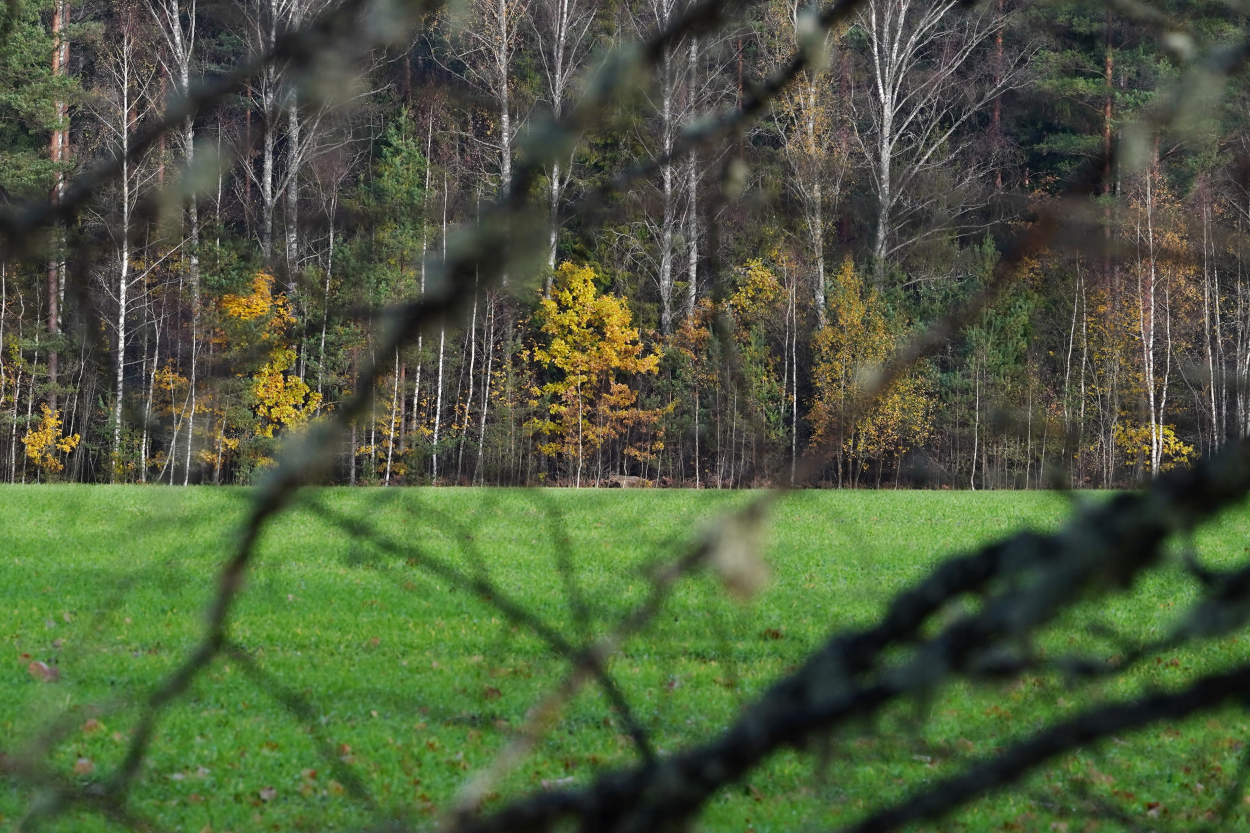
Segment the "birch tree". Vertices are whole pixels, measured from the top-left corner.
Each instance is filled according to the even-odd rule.
[[[646,222],[654,245],[654,267],[659,291],[661,333],[666,336],[673,332],[673,308],[675,241],[678,219],[677,166],[671,156],[681,127],[683,112],[678,97],[683,73],[676,46],[666,46],[661,53],[655,72],[655,86],[652,104],[655,114],[653,156],[660,161],[658,191],[659,200],[658,221],[649,217]],[[642,10],[641,19],[634,21],[642,37],[667,28],[683,6],[680,0],[647,0]]]
[[[163,37],[165,49],[165,72],[174,82],[176,95],[185,98],[191,94],[192,72],[196,35],[196,0],[186,0],[185,10],[178,0],[148,0],[148,7]],[[191,342],[188,387],[190,399],[188,412],[183,485],[187,485],[190,478],[195,420],[197,410],[198,358],[200,347],[200,280],[199,257],[200,228],[197,194],[187,194],[187,249],[186,253],[187,275],[191,292]],[[195,126],[193,118],[187,118],[178,134],[181,145],[186,172],[189,176],[195,160]]]
[[[512,178],[513,147],[519,120],[514,118],[513,63],[528,9],[529,0],[473,0],[468,9],[469,19],[454,39],[452,46],[454,57],[466,67],[460,75],[493,102],[497,121],[493,146],[497,158],[499,191],[505,191]],[[568,82],[567,76],[561,87],[561,107]]]
[[[266,264],[274,260],[274,237],[278,202],[283,199],[285,211],[284,248],[288,295],[294,300],[296,293],[294,278],[300,255],[298,223],[299,177],[302,166],[311,155],[314,143],[320,137],[319,122],[324,114],[324,105],[310,117],[302,112],[297,88],[275,62],[267,62],[258,74],[251,89],[250,103],[263,119],[264,131],[261,139],[259,171],[249,164],[245,172],[256,185],[260,195],[259,241]],[[274,50],[279,35],[304,23],[318,10],[320,0],[253,0],[248,8],[247,37],[254,52],[263,53]],[[283,160],[279,160],[279,131],[282,120],[286,122],[282,145]]]
[[[888,261],[903,248],[924,237],[957,227],[966,206],[948,207],[948,218],[934,226],[899,235],[899,227],[935,208],[939,196],[964,195],[994,167],[994,158],[968,159],[972,140],[963,130],[972,118],[1004,92],[1021,82],[1028,55],[1023,52],[1007,59],[989,75],[977,71],[976,56],[1004,25],[1005,17],[993,11],[957,11],[957,0],[924,3],[913,0],[869,0],[858,20],[867,42],[867,77],[860,107],[867,117],[857,136],[876,199],[871,255],[876,286],[883,287]],[[923,195],[919,188],[922,179],[941,170],[949,179],[943,188]]]
[[[558,121],[564,116],[574,81],[583,68],[592,45],[591,28],[596,16],[596,0],[532,0],[530,21],[534,31],[544,84],[543,95],[550,110],[551,119]],[[560,221],[559,216],[560,198],[572,179],[572,152],[567,161],[556,160],[551,166],[547,188],[551,222],[548,262],[550,272],[545,281],[545,293],[549,294],[556,264]]]
[[[1146,425],[1147,466],[1152,477],[1189,457],[1193,450],[1177,440],[1173,427],[1166,422],[1172,375],[1176,365],[1176,347],[1180,339],[1174,332],[1174,320],[1186,294],[1191,265],[1175,263],[1179,256],[1189,256],[1188,248],[1167,221],[1167,213],[1159,209],[1168,196],[1158,181],[1157,162],[1153,162],[1143,174],[1135,208],[1136,259],[1132,270],[1136,293],[1134,301]],[[1136,432],[1121,430],[1121,442],[1131,448],[1140,444],[1141,439]]]
[[[142,36],[136,19],[138,12],[128,4],[116,9],[117,18],[109,37],[104,39],[100,65],[105,85],[100,89],[92,108],[107,138],[107,143],[115,148],[120,165],[117,224],[108,225],[114,240],[116,255],[111,276],[107,274],[102,284],[118,308],[113,322],[115,342],[115,359],[112,413],[112,478],[117,479],[123,466],[121,435],[125,389],[126,347],[129,336],[127,318],[134,300],[130,290],[147,277],[147,271],[137,272],[132,269],[132,240],[137,231],[134,218],[139,196],[144,185],[155,176],[151,166],[144,167],[130,159],[130,140],[139,125],[149,114],[156,69],[141,51]]]
[[[675,295],[681,249],[687,254],[687,295],[684,305],[686,316],[693,315],[697,284],[698,236],[697,195],[699,159],[693,154],[683,163],[673,156],[681,132],[696,119],[698,114],[728,98],[716,51],[724,38],[723,34],[715,40],[691,36],[665,47],[658,58],[648,102],[652,115],[649,135],[642,138],[650,157],[658,162],[657,182],[651,182],[658,195],[658,206],[649,203],[643,225],[652,244],[647,257],[659,291],[661,334],[672,335],[679,305]],[[686,9],[684,0],[647,0],[630,22],[640,38],[644,40],[667,28]]]
[[[849,135],[837,112],[844,104],[827,67],[814,64],[801,72],[790,87],[781,95],[773,113],[773,128],[780,140],[790,174],[787,183],[801,207],[812,271],[811,284],[819,328],[826,325],[826,204],[837,205],[848,168]],[[835,32],[822,32],[818,44],[803,44],[814,25],[809,18],[811,11],[802,0],[786,0],[771,5],[765,18],[764,44],[768,71],[781,66],[796,49],[804,46],[821,54],[828,54],[834,48]]]

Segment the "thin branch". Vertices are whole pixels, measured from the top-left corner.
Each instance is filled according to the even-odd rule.
[[[957,807],[1010,785],[1045,762],[1070,751],[1091,746],[1105,738],[1163,721],[1173,722],[1244,697],[1250,682],[1250,665],[1242,665],[1233,670],[1200,678],[1181,691],[1148,695],[1137,700],[1088,710],[1075,718],[1049,727],[993,756],[971,766],[961,775],[942,780],[915,796],[843,829],[843,833],[884,833],[918,821],[939,819]]]

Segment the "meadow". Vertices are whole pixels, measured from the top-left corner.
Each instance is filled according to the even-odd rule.
[[[607,632],[643,599],[652,567],[750,493],[670,490],[324,490],[311,491],[267,530],[229,633],[247,656],[222,656],[165,714],[129,806],[159,829],[189,831],[350,830],[380,816],[430,827],[472,773],[490,762],[569,666],[531,632],[509,620],[492,600],[430,573],[428,559],[488,581],[574,642]],[[0,487],[0,629],[10,646],[0,672],[0,750],[15,755],[54,719],[75,727],[50,755],[56,769],[81,781],[106,778],[121,759],[141,701],[196,643],[219,566],[233,545],[250,493],[244,489],[74,486]],[[890,597],[947,555],[1023,527],[1054,529],[1070,511],[1070,497],[1045,493],[808,491],[786,497],[773,511],[765,548],[773,580],[747,604],[731,598],[711,575],[681,580],[657,617],[612,658],[610,669],[660,754],[710,738],[759,693],[837,630],[870,623]],[[1168,686],[1247,658],[1245,639],[1233,636],[1150,657],[1127,673],[1075,686],[1058,673],[1035,672],[1001,685],[955,685],[832,736],[820,749],[785,752],[710,804],[699,825],[710,832],[832,830],[1090,703]],[[1062,759],[1008,792],[996,794],[925,830],[1116,830],[1131,822],[1186,829],[1212,817],[1233,782],[1250,733],[1243,714],[1231,708],[1176,725],[1156,726]],[[533,754],[497,786],[488,807],[527,791],[587,781],[597,772],[638,760],[621,715],[591,686],[573,700]],[[1195,594],[1194,582],[1169,563],[1126,592],[1076,609],[1045,636],[1044,651],[1106,657],[1165,631]],[[1240,510],[1200,533],[1193,545],[1204,563],[1229,564],[1249,553],[1250,513]],[[32,800],[30,788],[13,780],[0,784],[0,830],[16,829]],[[52,821],[47,830],[116,830],[116,824],[84,809]],[[60,678],[41,681],[32,663],[45,662]],[[1233,794],[1241,820],[1250,807]]]

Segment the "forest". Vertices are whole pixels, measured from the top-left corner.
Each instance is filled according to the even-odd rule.
[[[1250,88],[1237,76],[1156,136],[1128,135],[1202,51],[1239,38],[1246,16],[1225,3],[1116,4],[871,0],[828,32],[799,0],[733,3],[734,25],[667,40],[632,99],[557,151],[528,189],[540,252],[475,290],[468,310],[385,356],[387,310],[432,291],[457,229],[472,228],[514,180],[514,167],[565,135],[553,130],[627,43],[648,40],[686,12],[684,0],[472,0],[424,9],[405,36],[354,55],[351,71],[297,79],[298,61],[264,61],[242,86],[164,132],[150,129],[204,82],[273,50],[333,7],[324,0],[24,0],[0,13],[0,216],[59,199],[102,162],[121,168],[66,220],[27,242],[0,241],[0,475],[8,482],[250,483],[273,464],[281,448],[373,384],[368,406],[343,440],[325,482],[363,484],[605,485],[624,476],[661,486],[724,488],[787,485],[808,448],[831,450],[816,481],[827,486],[980,489],[1123,487],[1189,462],[1250,430],[1250,261]],[[1098,245],[1066,246],[1062,235],[1028,258],[1018,278],[861,413],[857,408],[887,359],[944,311],[967,304],[986,286],[1011,242],[1038,212],[1060,212],[1074,180],[1098,195],[1071,217]],[[693,142],[708,123],[745,107],[797,50],[815,58],[727,143]]]

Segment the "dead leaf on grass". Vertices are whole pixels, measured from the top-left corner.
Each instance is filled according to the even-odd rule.
[[[49,665],[41,661],[35,660],[28,665],[28,672],[37,680],[41,682],[53,682],[60,679],[60,673],[58,668]]]

